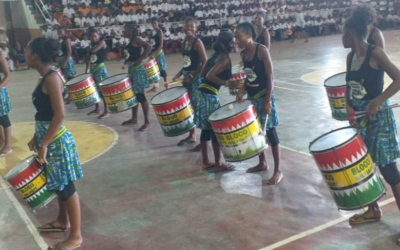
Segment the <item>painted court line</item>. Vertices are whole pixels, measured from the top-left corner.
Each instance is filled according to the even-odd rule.
[[[307,82],[304,84],[298,84],[292,83],[285,81],[275,79],[274,82],[278,82],[290,85],[299,86],[304,88],[308,88],[321,89],[322,86],[313,84],[311,84]]]
[[[298,92],[314,93],[319,93],[315,91],[307,91],[295,89],[288,88],[277,86],[273,86],[276,88],[284,89]]]
[[[11,203],[12,203],[16,210],[19,215],[26,225],[28,229],[39,248],[44,250],[48,248],[48,246],[39,233],[31,220],[27,214],[22,206],[16,198],[2,177],[1,175],[0,178],[0,184],[2,185],[5,192]]]
[[[311,156],[311,154],[305,152],[299,151],[295,149],[291,148],[281,145],[280,146],[280,147],[294,152],[309,156]]]
[[[272,250],[288,244],[297,240],[304,238],[313,234],[317,233],[334,226],[343,222],[347,220],[354,215],[347,215],[345,216],[337,219],[311,229],[300,233],[273,244],[259,250]],[[381,207],[382,207],[389,204],[394,202],[395,200],[393,197],[378,203]]]

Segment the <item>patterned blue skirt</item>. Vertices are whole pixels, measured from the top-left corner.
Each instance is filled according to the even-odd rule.
[[[268,130],[279,125],[279,120],[277,108],[275,99],[274,94],[272,94],[271,99],[272,105],[272,109],[271,113],[268,117],[268,121],[266,121],[267,115],[265,112],[264,108],[265,102],[265,95],[255,100],[250,99],[255,107],[258,117],[262,127],[263,131]]]
[[[161,51],[160,49],[160,51],[156,56],[155,58],[159,67],[159,70],[162,71],[166,71],[167,69],[167,64],[165,54],[162,49]]]
[[[189,96],[190,98],[193,109],[196,110],[196,106],[199,101],[199,92],[201,92],[198,88],[202,82],[202,78],[199,73],[199,75],[194,78],[189,86],[187,87]],[[183,70],[182,72],[184,77],[186,77],[195,72],[193,71],[187,71]]]
[[[0,89],[0,116],[4,116],[9,114],[11,112],[12,108],[8,93],[6,88],[4,87]]]
[[[197,128],[199,128],[203,130],[212,130],[211,124],[209,123],[208,119],[212,112],[216,110],[221,107],[219,100],[219,96],[205,93],[199,90],[198,89],[198,94],[199,102],[197,103],[194,115],[194,124],[195,122]]]
[[[81,179],[83,175],[78,153],[73,136],[63,125],[52,143],[48,144],[48,152],[46,158],[49,164],[46,169],[47,171],[47,188],[50,190],[56,190],[61,191],[71,181],[75,181]],[[38,144],[40,144],[46,135],[51,122],[45,121],[36,121],[35,130]]]
[[[128,71],[135,95],[139,94],[144,93],[144,90],[150,86],[149,81],[147,77],[145,68],[142,64],[138,66],[135,67],[133,63],[132,63],[128,65]]]
[[[76,74],[75,65],[73,60],[71,56],[68,60],[68,61],[65,68],[63,70],[62,68],[62,72],[64,76],[64,77],[67,81],[73,78]],[[63,64],[66,59],[65,57],[61,57],[60,60],[60,66],[63,65]]]
[[[108,72],[104,64],[105,63],[102,63],[98,65],[90,68],[90,72],[92,75],[93,79],[95,83],[100,96],[102,96],[102,92],[100,90],[99,84],[103,81],[108,78]]]
[[[391,163],[396,162],[396,159],[400,157],[399,143],[397,139],[397,129],[393,111],[389,109],[387,110],[380,111],[374,116],[374,120],[369,121],[365,118],[358,119],[357,121],[360,126],[360,133],[375,164],[380,167],[384,167]],[[353,99],[352,104],[354,111],[365,111],[367,106],[371,101],[366,101]],[[386,107],[391,105],[391,102],[388,100],[379,107]]]

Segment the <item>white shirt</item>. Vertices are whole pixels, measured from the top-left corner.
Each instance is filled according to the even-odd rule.
[[[169,41],[171,38],[171,34],[169,30],[167,30],[164,34],[164,39],[165,41]]]
[[[56,40],[58,40],[59,39],[58,32],[57,30],[53,30],[52,33],[52,38]]]
[[[80,44],[81,46],[81,48],[86,48],[90,46],[90,40],[86,40],[85,42],[85,40],[81,40]]]
[[[183,32],[179,32],[179,38],[183,40],[187,37],[186,36]]]
[[[195,17],[199,18],[203,18],[203,11],[198,10],[198,11],[195,12]]]
[[[99,18],[98,16],[97,21],[100,25],[100,26],[104,26],[107,20],[108,21],[109,21],[108,17],[104,16],[100,17]]]
[[[94,27],[96,22],[97,21],[95,17],[91,17],[93,18],[86,18],[85,23],[89,23],[90,28],[91,27]]]
[[[111,36],[111,31],[113,30],[109,27],[105,27],[101,29],[101,31],[104,35],[109,36]]]
[[[208,26],[214,25],[215,25],[215,24],[214,20],[210,19],[206,19],[205,24],[205,26],[210,27]]]
[[[80,27],[84,27],[84,23],[86,20],[86,18],[82,17],[84,18],[77,17],[73,19],[75,20],[74,21],[75,25]]]
[[[120,14],[116,16],[116,20],[120,23],[124,23],[126,19],[125,20],[126,16],[127,15],[120,15]]]
[[[78,39],[77,39],[74,41],[71,40],[71,46],[74,46],[78,44],[79,46],[81,41]]]
[[[115,48],[118,42],[119,43],[122,45],[124,44],[124,39],[122,38],[118,40],[115,38],[113,38],[112,41],[112,48]]]
[[[46,38],[52,38],[53,37],[53,33],[52,30],[48,29],[47,30],[47,31],[42,30],[42,36]]]
[[[179,34],[175,35],[176,34],[171,34],[171,40],[176,41],[180,39]]]
[[[129,15],[129,17],[130,21],[134,22],[138,22],[138,19],[136,14],[133,14]]]
[[[298,13],[296,17],[296,25],[302,28],[306,27],[305,26],[305,22],[303,13]]]
[[[63,13],[64,13],[66,14],[68,18],[72,18],[72,16],[75,12],[74,9],[66,7],[65,9],[64,7]]]

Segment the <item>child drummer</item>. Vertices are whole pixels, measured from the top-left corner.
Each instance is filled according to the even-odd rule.
[[[104,112],[100,115],[100,104],[96,102],[95,109],[87,114],[89,115],[94,114],[99,114],[98,119],[106,118],[110,116],[107,105],[104,98],[101,93],[99,85],[101,82],[108,78],[108,73],[104,63],[107,55],[107,46],[103,38],[95,28],[90,28],[88,34],[91,40],[90,55],[87,59],[86,70],[86,74],[91,73],[99,93],[102,97],[104,106]]]
[[[247,84],[244,85],[237,95],[237,101],[242,103],[246,91],[257,111],[263,130],[266,131],[268,142],[272,149],[275,165],[273,177],[268,182],[269,185],[275,185],[280,183],[283,177],[280,167],[280,156],[279,139],[275,127],[279,125],[279,121],[273,91],[273,69],[272,62],[269,51],[264,45],[259,44],[254,41],[256,37],[256,32],[254,26],[250,23],[245,22],[238,25],[235,32],[236,41],[239,47],[243,49],[241,55],[247,80]],[[258,165],[247,170],[247,174],[259,171],[264,171],[268,169],[265,149],[259,156],[260,161]]]
[[[8,115],[11,111],[11,103],[9,98],[8,93],[5,87],[10,80],[11,74],[6,60],[4,56],[0,53],[0,73],[2,72],[5,76],[2,78],[0,77],[0,157],[5,156],[12,153],[11,140],[11,125],[10,120]]]

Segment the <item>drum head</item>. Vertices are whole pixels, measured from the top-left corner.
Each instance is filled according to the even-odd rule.
[[[129,78],[129,75],[127,74],[119,74],[108,78],[100,83],[99,86],[104,86],[109,85],[120,82],[124,81],[127,78]]]
[[[169,89],[161,92],[152,98],[151,103],[154,105],[160,105],[168,103],[177,99],[183,96],[187,92],[186,88],[182,87],[176,87]]]
[[[243,69],[241,68],[232,68],[232,73],[233,75],[238,74],[244,73]]]
[[[345,72],[333,76],[327,79],[324,84],[325,87],[336,87],[345,86],[346,84],[346,74]]]
[[[35,156],[30,156],[23,161],[17,165],[7,173],[5,177],[4,177],[7,181],[14,178],[20,173],[27,169],[35,160]]]
[[[251,101],[247,100],[241,103],[235,102],[228,103],[215,111],[209,116],[209,120],[210,122],[222,120],[235,116],[247,110],[252,105]]]
[[[350,127],[345,127],[347,128],[343,128],[332,131],[318,138],[310,144],[310,151],[312,152],[316,152],[325,151],[334,148],[347,142],[354,137],[357,133],[357,129]]]
[[[84,74],[80,75],[76,77],[75,77],[67,82],[66,85],[66,86],[70,86],[81,82],[87,79],[92,75],[89,74]]]

